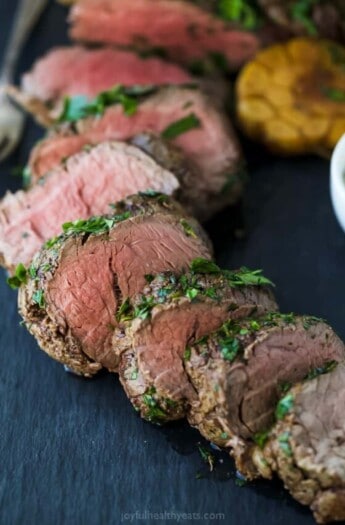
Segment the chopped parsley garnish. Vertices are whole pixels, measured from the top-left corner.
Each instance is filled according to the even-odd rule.
[[[310,380],[315,378],[319,376],[330,372],[334,370],[338,364],[338,362],[334,360],[332,360],[325,363],[325,365],[321,367],[317,367],[312,370],[306,375],[305,380]]]
[[[180,223],[184,230],[186,234],[186,235],[191,237],[196,238],[197,236],[192,226],[191,226],[187,220],[181,218]]]
[[[191,357],[191,349],[190,347],[186,347],[183,357],[183,358],[185,361],[189,361]]]
[[[268,439],[269,433],[269,431],[267,430],[265,431],[259,432],[254,435],[253,438],[254,442],[259,446],[259,448],[263,449]]]
[[[107,107],[116,104],[121,104],[123,108],[125,115],[129,116],[133,115],[137,111],[138,103],[138,97],[152,93],[156,89],[152,86],[138,86],[126,87],[118,85],[108,90],[100,93],[99,92],[98,96],[91,100],[84,96],[79,95],[72,97],[65,97],[64,104],[62,112],[58,119],[58,122],[74,122],[89,116],[102,116]]]
[[[262,270],[251,270],[243,266],[240,270],[234,272],[226,270],[222,272],[228,280],[231,285],[234,286],[269,285],[274,286],[274,284],[268,279],[262,275]]]
[[[187,116],[180,119],[172,123],[162,131],[161,136],[165,139],[171,140],[188,131],[192,129],[201,127],[201,123],[197,116],[193,112]]]
[[[40,290],[37,290],[33,293],[32,298],[33,303],[37,305],[41,308],[44,308],[45,306],[45,302],[44,293],[42,289],[38,289]]]
[[[22,284],[26,284],[27,282],[27,270],[25,266],[21,263],[19,263],[16,268],[13,276],[12,276],[7,279],[7,283],[12,289],[16,289],[19,288]]]
[[[185,294],[188,299],[192,300],[196,298],[198,296],[199,292],[196,288],[190,288],[188,289],[187,289]]]
[[[90,233],[97,234],[105,232],[110,231],[115,224],[124,220],[128,219],[131,215],[129,211],[120,215],[116,215],[108,218],[107,217],[99,216],[92,217],[89,219],[83,220],[81,219],[71,222],[64,223],[62,226],[63,232],[68,235],[76,233]]]
[[[336,88],[332,88],[331,87],[327,88],[324,88],[322,91],[325,96],[329,99],[335,102],[345,102],[345,90]]]
[[[129,298],[128,298],[124,301],[123,301],[121,305],[116,314],[116,319],[119,323],[124,322],[125,322],[132,319],[133,318],[132,313],[132,309]]]
[[[155,278],[154,275],[150,274],[147,274],[143,277],[145,277],[146,282],[150,284],[154,279]]]
[[[235,338],[227,338],[229,339],[224,338],[226,339],[222,339],[219,341],[220,347],[220,351],[223,358],[224,359],[231,362],[235,359],[241,349],[241,345],[239,340]]]
[[[308,330],[313,326],[314,326],[320,322],[323,322],[323,319],[313,316],[303,316],[302,320],[304,329],[307,330]]]
[[[290,445],[289,442],[290,433],[288,432],[284,432],[278,436],[278,441],[280,449],[284,452],[286,456],[291,457],[292,455],[292,450]]]
[[[213,472],[214,466],[215,458],[213,454],[203,446],[199,445],[198,448],[200,455],[204,462],[208,464],[211,472],[212,470]]]
[[[196,258],[191,262],[190,267],[191,272],[195,273],[206,274],[217,274],[221,273],[221,270],[217,264],[212,261],[204,259],[205,258]]]
[[[247,0],[220,0],[218,4],[218,13],[220,17],[226,21],[234,22],[238,24],[244,29],[249,30],[253,30],[257,28],[260,24],[260,16],[257,7],[253,1]]]
[[[292,394],[288,394],[280,400],[277,405],[275,413],[276,419],[279,420],[283,419],[290,411],[292,409],[294,402],[294,397]]]
[[[157,390],[152,386],[143,396],[143,401],[146,406],[147,410],[146,411],[145,416],[149,421],[158,423],[166,418],[166,414],[164,410],[160,407],[158,401],[153,397]]]
[[[132,380],[136,380],[138,377],[139,372],[138,369],[136,369],[131,373],[130,378]]]
[[[195,258],[190,265],[190,269],[193,273],[210,274],[218,274],[224,276],[229,282],[230,286],[234,286],[269,285],[274,286],[274,283],[262,275],[262,270],[251,270],[245,267],[243,267],[236,271],[222,270],[215,262],[200,258]]]
[[[22,184],[25,190],[26,189],[30,186],[31,181],[31,177],[32,175],[29,166],[21,167],[19,166],[18,168],[14,168],[11,173],[15,176],[18,176],[22,178]]]
[[[281,382],[283,383],[279,384],[279,388],[282,394],[284,394],[290,390],[292,386],[292,384],[288,382]]]
[[[154,299],[155,298],[151,297],[142,296],[142,300],[141,301],[134,309],[134,317],[137,318],[144,320],[150,317],[151,316],[151,312],[154,306],[155,306]]]
[[[318,4],[321,0],[295,0],[290,7],[290,15],[293,20],[300,23],[304,28],[309,35],[310,36],[317,36],[318,34],[317,28],[312,18],[312,9],[314,5]]]

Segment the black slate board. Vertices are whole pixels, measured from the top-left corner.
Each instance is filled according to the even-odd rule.
[[[121,523],[158,524],[178,522],[177,513],[200,513],[202,523],[221,523],[241,525],[312,525],[313,519],[308,510],[293,502],[278,483],[258,483],[241,487],[235,485],[232,461],[217,453],[217,468],[210,475],[196,447],[201,437],[184,423],[157,428],[140,420],[133,411],[115,377],[104,373],[90,382],[65,374],[61,366],[39,351],[35,342],[18,323],[16,296],[5,284],[5,273],[0,274],[0,525],[116,525]],[[244,208],[249,236],[241,241],[233,238],[234,212],[228,209],[209,224],[208,229],[215,244],[218,263],[229,268],[245,265],[262,268],[277,283],[277,296],[282,310],[309,313],[328,319],[341,336],[345,338],[345,281],[345,236],[337,225],[331,209],[328,188],[328,162],[314,158],[284,160],[265,156],[251,145],[245,145],[252,177]],[[20,63],[19,71],[26,70],[33,60],[52,45],[66,43],[65,9],[52,3],[31,38]],[[40,135],[40,130],[29,121],[24,139],[17,152],[4,164],[0,165],[0,193],[19,187],[19,182],[10,172],[15,166],[24,164],[31,146]],[[16,4],[13,0],[0,0],[0,59]],[[188,514],[180,522],[193,521]],[[221,513],[225,517],[212,517],[211,513]],[[161,517],[148,514],[167,513]]]

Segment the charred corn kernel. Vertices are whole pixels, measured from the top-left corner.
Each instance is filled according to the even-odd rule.
[[[263,51],[258,54],[255,61],[265,66],[271,70],[275,70],[277,63],[281,66],[285,65],[287,68],[289,65],[289,58],[286,51],[285,46],[281,45],[274,45]]]
[[[272,146],[278,153],[287,154],[287,155],[302,152],[305,147],[305,142],[302,133],[294,126],[282,120],[269,120],[264,127],[264,133],[267,144]]]
[[[243,123],[244,128],[251,137],[257,134],[255,133],[260,133],[263,128],[265,124],[270,118],[274,118],[275,113],[273,109],[265,100],[258,98],[249,98],[243,100],[239,102],[238,107],[238,113],[240,118]]]
[[[236,87],[238,120],[244,130],[250,137],[263,143],[273,151],[290,155],[332,149],[340,136],[345,132],[345,48],[328,41],[320,41],[310,38],[295,38],[284,44],[275,45],[259,53],[253,61],[246,65],[238,77]]]
[[[322,63],[323,64],[327,64],[331,63],[331,59],[329,53],[325,47],[319,46],[317,41],[313,39],[300,38],[296,38],[288,42],[286,46],[286,51],[287,55],[290,59],[290,62],[295,63],[309,64],[309,66]]]
[[[326,147],[330,148],[334,147],[334,145],[338,141],[345,131],[345,118],[336,118],[332,123],[329,133],[327,134],[326,143]]]
[[[299,77],[302,77],[304,72],[304,68],[302,65],[290,66],[283,67],[275,70],[271,73],[271,81],[274,85],[286,87],[291,88],[295,84]],[[267,83],[265,88],[267,90]]]
[[[257,95],[264,94],[267,88],[267,86],[271,72],[268,71],[267,68],[258,63],[251,63],[244,67],[242,74],[242,80],[240,88],[240,94],[244,96]]]

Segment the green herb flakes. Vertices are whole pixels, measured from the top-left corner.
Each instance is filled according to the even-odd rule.
[[[180,135],[189,131],[192,129],[199,128],[201,127],[201,123],[197,116],[193,113],[190,113],[189,115],[178,120],[172,123],[162,131],[161,136],[165,139],[171,140],[176,138]]]
[[[294,401],[294,397],[292,394],[288,394],[280,400],[277,405],[275,415],[277,420],[281,420],[282,419],[289,413],[293,406]]]
[[[182,219],[181,218],[180,223],[184,230],[186,235],[190,237],[196,238],[197,236],[193,228],[186,219]]]
[[[82,233],[97,234],[106,232],[111,230],[115,224],[116,224],[127,219],[132,215],[129,211],[120,215],[116,215],[108,218],[101,216],[95,216],[85,220],[81,219],[71,222],[64,223],[62,226],[63,232],[68,235],[76,233]]]
[[[122,302],[122,303],[116,314],[116,319],[119,323],[123,323],[132,319],[133,318],[132,309],[129,298],[126,298],[126,300]]]
[[[19,263],[16,268],[13,276],[12,276],[7,279],[7,283],[12,289],[16,289],[20,287],[22,284],[26,284],[27,282],[27,270],[23,264]]]
[[[152,93],[156,89],[152,86],[139,86],[125,87],[118,85],[108,90],[102,92],[95,98],[91,100],[84,96],[65,97],[63,109],[58,119],[58,122],[74,122],[89,116],[102,116],[108,106],[116,104],[121,104],[123,108],[125,115],[129,116],[133,115],[137,111],[138,101],[138,97]]]
[[[190,267],[191,272],[195,273],[204,274],[217,274],[221,273],[221,270],[218,265],[212,261],[204,259],[205,258],[196,258],[191,262]]]
[[[199,445],[198,448],[200,455],[204,462],[208,464],[211,472],[214,468],[215,458],[213,454],[203,446]]]
[[[253,30],[258,28],[261,22],[259,11],[253,1],[247,0],[219,0],[218,5],[218,13],[220,17],[226,21],[237,23],[242,28],[248,30]]]
[[[134,309],[134,316],[135,318],[139,318],[143,320],[148,319],[151,315],[151,311],[155,305],[153,297],[147,297],[143,296],[141,302]]]
[[[234,360],[238,354],[241,348],[241,345],[238,339],[234,338],[233,339],[229,338],[231,339],[224,339],[220,340],[219,345],[220,343],[220,352],[224,360],[230,361],[230,362],[234,361]]]
[[[253,437],[254,442],[259,446],[259,448],[263,449],[268,439],[269,433],[269,431],[263,431],[255,434]]]
[[[186,347],[183,357],[183,358],[185,361],[189,361],[191,357],[191,349],[190,347]]]
[[[45,302],[44,293],[42,289],[39,289],[34,292],[32,296],[32,302],[37,305],[41,308],[44,308],[45,306]]]
[[[328,361],[325,365],[321,367],[317,367],[312,370],[306,375],[305,380],[310,380],[315,378],[319,376],[330,372],[334,370],[338,364],[338,362],[334,360],[330,360],[332,361]]]
[[[154,396],[156,392],[155,388],[151,386],[143,396],[143,401],[146,406],[146,411],[145,416],[149,421],[158,423],[166,418],[166,414],[162,408],[159,405]]]
[[[289,442],[290,434],[289,432],[284,432],[278,436],[278,441],[280,449],[283,451],[286,456],[291,457],[292,455],[292,450]]]
[[[312,10],[313,6],[320,2],[320,0],[295,0],[290,7],[290,15],[293,21],[299,22],[305,29],[309,36],[317,36],[318,34],[317,28],[312,18]]]

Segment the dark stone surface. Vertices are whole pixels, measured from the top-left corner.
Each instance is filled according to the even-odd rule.
[[[224,521],[205,517],[200,523],[221,523],[241,525],[270,525],[313,524],[309,511],[294,503],[278,483],[260,483],[243,487],[236,486],[231,460],[218,453],[215,472],[209,474],[197,450],[198,434],[183,423],[159,429],[141,421],[132,410],[115,376],[104,374],[91,381],[83,380],[65,374],[62,368],[39,351],[34,340],[20,327],[16,307],[16,294],[6,286],[5,273],[1,272],[0,289],[0,525],[115,525],[126,522],[147,524],[176,523],[176,519],[133,516],[132,521],[122,513],[149,512],[224,513]],[[277,294],[282,310],[308,313],[327,318],[341,336],[345,337],[344,319],[345,315],[345,236],[337,225],[331,209],[328,188],[328,162],[313,158],[284,160],[264,156],[247,144],[252,178],[246,198],[245,211],[248,233],[245,240],[235,240],[232,235],[233,211],[227,210],[209,224],[209,230],[215,243],[218,262],[229,268],[244,265],[262,268],[277,283]],[[52,3],[32,36],[21,60],[19,71],[26,69],[34,59],[52,45],[66,42],[65,9]],[[19,182],[10,172],[15,166],[24,164],[31,146],[42,132],[28,121],[25,137],[17,152],[4,164],[0,165],[0,193],[19,186]],[[0,0],[0,55],[7,37],[15,6],[14,0]]]

